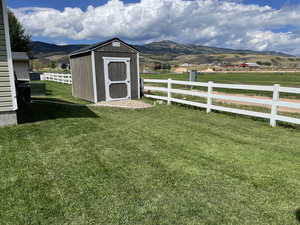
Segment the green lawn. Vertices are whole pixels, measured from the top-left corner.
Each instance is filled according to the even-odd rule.
[[[71,103],[83,104],[87,104],[90,103],[86,101],[72,96],[72,87],[73,86],[60,83],[58,83],[50,81],[37,81],[40,82],[44,82],[46,85],[46,91],[45,96],[43,96],[33,97],[33,100],[44,100],[60,102]]]
[[[35,103],[24,108],[20,118],[21,125],[12,127],[0,128],[0,225],[29,224],[57,225],[66,224],[101,224],[105,225],[134,224],[164,224],[251,225],[296,225],[300,222],[296,219],[300,206],[300,127],[284,127],[270,128],[265,121],[227,114],[215,113],[207,114],[203,111],[185,107],[160,105],[149,109],[133,110],[64,105],[48,103]],[[60,85],[61,92],[69,90],[67,85]],[[49,90],[58,84],[48,85]],[[54,90],[51,97],[55,99]]]

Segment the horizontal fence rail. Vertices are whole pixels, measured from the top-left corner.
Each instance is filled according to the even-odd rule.
[[[67,74],[51,73],[45,73],[41,74],[41,80],[45,80],[52,81],[60,83],[68,84],[72,84],[72,78],[71,74]]]
[[[270,120],[270,125],[275,128],[277,121],[281,121],[296,124],[300,124],[300,119],[292,117],[284,116],[278,114],[278,107],[285,107],[300,110],[300,103],[284,101],[280,100],[280,93],[287,93],[300,94],[300,88],[296,88],[282,87],[277,84],[273,86],[247,85],[227,84],[223,84],[211,82],[206,83],[198,82],[181,81],[169,79],[168,80],[144,79],[144,83],[166,84],[167,87],[144,86],[144,91],[162,92],[167,94],[167,96],[161,96],[150,94],[143,95],[148,98],[156,99],[166,101],[169,105],[173,102],[207,109],[208,114],[212,110],[221,111],[266,119]],[[247,110],[218,106],[213,104],[213,99],[218,99],[236,102],[243,102],[242,105],[248,105],[246,103],[265,105],[271,109],[270,113],[266,113]],[[265,99],[243,96],[237,96],[233,94],[215,94],[213,91],[214,88],[247,90],[271,92],[274,98],[270,99]],[[172,94],[178,94],[206,98],[206,103],[201,103],[172,97]],[[203,87],[207,88],[207,91],[184,90],[182,89],[172,88],[173,84],[195,87]]]

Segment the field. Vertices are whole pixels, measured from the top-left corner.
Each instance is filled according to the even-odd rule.
[[[215,113],[207,114],[203,111],[185,107],[160,105],[145,110],[131,110],[55,104],[47,102],[36,102],[23,109],[19,118],[21,125],[12,127],[0,128],[0,191],[0,224],[6,225],[23,224],[103,224],[107,225],[126,224],[216,224],[229,225],[236,224],[251,225],[284,224],[295,225],[299,224],[300,210],[300,132],[299,128],[280,127],[271,128],[263,121],[234,115]],[[48,93],[47,100],[54,101],[78,102],[78,99],[72,99],[69,86],[47,82]]]
[[[197,82],[205,82],[212,81],[216,83],[239,84],[260,85],[264,85],[271,86],[269,85],[279,84],[286,87],[300,87],[300,73],[284,73],[282,76],[277,73],[204,73],[197,77]],[[143,74],[141,78],[156,79],[166,79],[170,78],[176,80],[189,80],[189,74],[178,74],[166,73],[164,74]],[[261,96],[272,97],[272,92],[254,91],[229,89],[217,88],[219,89],[214,89],[214,91],[237,94],[244,94],[257,96]],[[285,93],[281,93],[279,97],[285,98],[300,99],[300,95],[294,94]],[[201,90],[207,90],[207,88],[194,88]],[[174,87],[182,88],[182,86],[178,86],[174,85]],[[157,86],[164,86],[162,85],[154,85]]]
[[[279,84],[283,86],[292,87],[300,87],[300,73],[285,73],[281,75],[277,73],[205,73],[198,76],[197,82],[205,82],[212,81],[218,83],[242,84],[265,85],[270,85]],[[170,78],[178,80],[188,80],[188,74],[175,74],[168,73],[164,74],[143,74],[142,78],[157,79],[166,79]]]

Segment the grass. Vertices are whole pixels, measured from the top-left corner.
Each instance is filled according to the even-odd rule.
[[[90,103],[86,101],[72,96],[72,86],[70,85],[66,85],[61,83],[57,83],[49,81],[37,81],[40,82],[45,82],[46,84],[46,92],[45,96],[41,96],[33,97],[33,100],[44,100],[61,102],[79,104],[86,104]]]
[[[250,225],[284,224],[295,225],[299,224],[300,190],[300,129],[283,127],[271,128],[263,121],[234,115],[213,113],[207,114],[203,111],[185,107],[160,105],[149,109],[139,110],[71,106],[48,103],[35,103],[24,108],[20,119],[21,125],[0,129],[0,204],[0,224],[103,224],[107,225],[124,224],[222,224],[227,225],[237,224]]]

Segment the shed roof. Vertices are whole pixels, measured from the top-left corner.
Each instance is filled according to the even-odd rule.
[[[95,44],[91,45],[88,46],[75,51],[70,54],[70,56],[72,56],[88,52],[90,52],[98,48],[108,44],[109,43],[114,41],[118,41],[132,49],[136,51],[137,52],[141,52],[138,49],[133,46],[126,43],[118,38],[114,38],[106,41],[100,42],[99,42]]]
[[[15,61],[28,61],[29,59],[29,58],[26,52],[12,52],[12,59]]]

